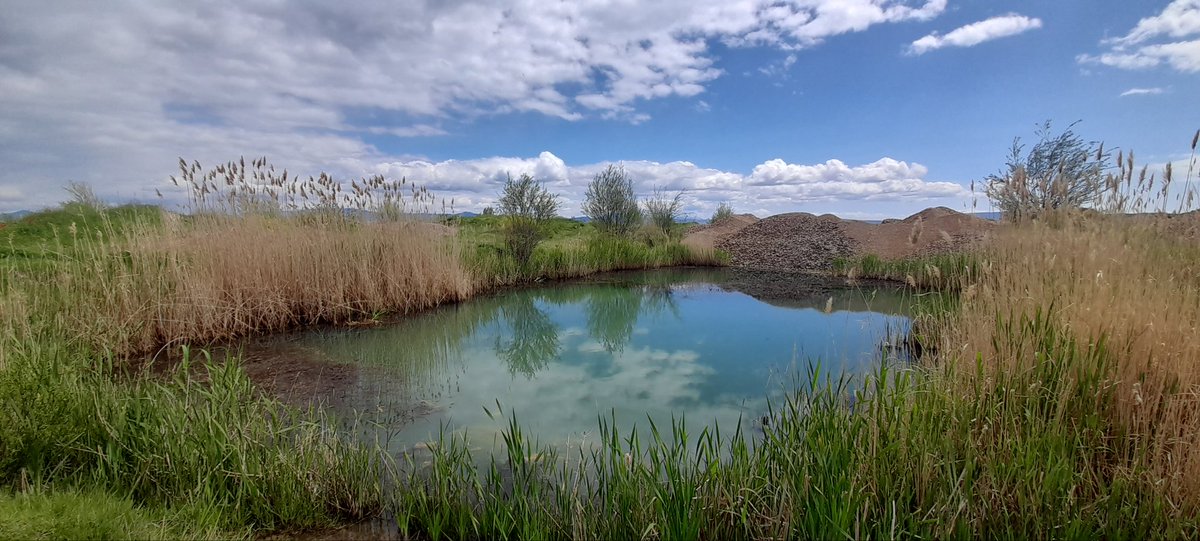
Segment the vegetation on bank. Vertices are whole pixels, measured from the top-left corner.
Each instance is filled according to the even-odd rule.
[[[512,411],[501,457],[478,469],[461,441],[447,440],[436,446],[432,464],[397,493],[397,519],[404,531],[427,537],[656,538],[902,537],[1177,538],[1200,536],[1200,372],[1194,368],[1200,342],[1194,322],[1200,320],[1200,252],[1194,248],[1200,229],[1196,216],[1129,217],[1122,214],[1164,204],[1149,179],[1136,184],[1128,162],[1104,182],[1114,215],[1032,206],[974,253],[917,261],[889,262],[870,257],[841,263],[843,271],[866,277],[900,278],[918,286],[958,291],[948,318],[930,314],[934,346],[917,366],[883,366],[863,382],[804,380],[763,424],[761,438],[748,437],[748,425],[733,434],[688,434],[682,418],[653,431],[651,442],[599,421],[605,444],[565,456],[531,444]]]
[[[430,463],[393,463],[376,448],[334,430],[319,411],[294,412],[257,393],[234,362],[195,361],[206,369],[177,368],[165,378],[121,374],[112,354],[127,337],[156,336],[141,327],[163,314],[208,321],[183,309],[191,298],[199,314],[291,314],[293,325],[312,317],[353,318],[399,298],[410,307],[449,300],[457,291],[556,276],[614,261],[642,264],[672,261],[671,247],[551,219],[527,266],[517,265],[499,233],[488,232],[490,216],[461,222],[457,240],[455,251],[412,249],[401,267],[385,253],[409,238],[406,221],[365,224],[340,212],[286,214],[269,208],[156,227],[108,225],[50,243],[45,258],[4,266],[0,379],[0,474],[13,491],[0,497],[0,508],[19,508],[34,515],[21,532],[40,532],[38,493],[69,501],[76,493],[130,509],[129,534],[148,524],[196,536],[314,527],[385,513],[410,535],[432,538],[1084,537],[1197,537],[1200,531],[1200,385],[1200,329],[1200,255],[1194,218],[1138,218],[1056,209],[1028,212],[969,256],[920,263],[858,262],[862,275],[891,273],[922,285],[958,291],[952,317],[935,318],[929,337],[937,345],[916,365],[883,364],[865,381],[806,379],[765,418],[730,432],[687,433],[685,420],[657,420],[648,442],[600,417],[603,445],[567,452],[539,446],[522,430],[518,411],[491,412],[509,423],[498,456],[481,468],[464,441],[448,438],[433,447]],[[290,280],[308,276],[301,254],[280,274],[265,263],[227,279],[187,246],[221,247],[220,236],[249,234],[245,229],[218,229],[222,225],[261,229],[260,251],[240,253],[242,259],[286,257],[267,243],[358,258],[311,285]],[[455,279],[437,278],[446,288],[409,291],[409,297],[373,297],[418,272],[447,273],[440,265],[453,265]],[[1107,200],[1136,202],[1145,186],[1122,169]],[[263,329],[288,318],[251,320],[238,328]],[[118,310],[126,299],[151,299],[141,310]],[[357,285],[334,294],[315,291],[341,281]],[[132,290],[153,285],[158,296],[138,297]],[[324,188],[319,179],[302,185],[307,193]],[[193,241],[214,226],[211,243]],[[65,278],[61,292],[49,285],[50,278]],[[192,292],[163,302],[173,290]],[[312,263],[337,265],[337,257]]]
[[[179,366],[140,368],[126,359],[244,335],[322,322],[347,322],[391,312],[405,313],[463,299],[482,289],[526,280],[565,277],[614,268],[638,268],[709,261],[677,247],[650,246],[636,238],[579,237],[558,247],[539,247],[537,267],[518,266],[509,245],[481,263],[468,232],[456,239],[434,224],[416,219],[432,201],[425,191],[378,177],[358,180],[345,192],[329,177],[298,179],[255,160],[234,162],[209,170],[184,162],[178,181],[191,193],[191,213],[177,216],[148,205],[106,208],[84,193],[61,208],[31,215],[0,230],[0,482],[0,506],[11,510],[0,530],[21,537],[58,536],[70,531],[70,520],[49,521],[44,514],[74,502],[97,501],[114,509],[133,509],[124,520],[79,515],[77,527],[122,531],[115,536],[247,536],[254,532],[327,527],[380,514],[386,508],[382,488],[393,475],[393,460],[371,442],[360,442],[320,410],[295,411],[256,391],[235,359],[209,359],[201,353]],[[504,233],[500,227],[482,236]]]

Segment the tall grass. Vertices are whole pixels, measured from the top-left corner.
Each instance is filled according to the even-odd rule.
[[[894,260],[886,260],[872,254],[868,254],[853,258],[838,258],[833,261],[832,273],[836,276],[844,276],[851,280],[860,278],[892,280],[906,283],[911,287],[924,289],[957,290],[967,284],[973,283],[981,271],[981,258],[976,253],[953,253],[935,255],[918,258]]]
[[[576,243],[538,246],[527,265],[522,265],[513,257],[488,245],[478,246],[465,258],[480,288],[491,288],[512,285],[521,282],[578,277],[599,272],[619,270],[636,270],[678,266],[716,266],[728,264],[726,255],[714,250],[702,250],[686,246],[678,242],[651,245],[637,240],[605,234],[595,234],[578,239]]]
[[[4,360],[0,380],[0,479],[21,489],[31,484],[56,494],[78,490],[108,494],[154,516],[169,531],[190,536],[245,536],[253,529],[295,529],[325,526],[378,513],[382,505],[381,481],[389,466],[383,456],[332,431],[333,423],[318,411],[295,411],[259,394],[234,361],[212,361],[203,356],[170,371],[167,378],[129,377],[112,358],[71,343],[51,325],[9,323],[0,337]],[[134,535],[135,528],[117,536]]]
[[[225,164],[209,171],[183,162],[177,183],[189,188],[192,214],[177,215],[147,207],[108,208],[79,201],[5,228],[0,266],[0,445],[0,481],[24,490],[29,479],[56,495],[78,490],[130,504],[164,522],[166,531],[203,536],[321,527],[379,514],[390,463],[378,446],[354,442],[356,432],[319,410],[297,411],[266,397],[251,384],[235,360],[187,362],[154,376],[130,370],[125,357],[314,323],[373,318],[384,312],[406,313],[468,298],[483,285],[510,283],[527,277],[499,278],[498,271],[471,266],[450,229],[421,221],[409,212],[430,202],[428,192],[376,178],[363,179],[345,190],[326,175],[304,181],[276,171],[263,160]],[[583,251],[542,254],[539,276],[565,277],[614,268],[666,265],[688,260],[688,254],[665,247],[654,250],[599,244]],[[130,534],[141,531],[137,522],[124,524]]]
[[[532,444],[512,418],[496,463],[481,469],[470,463],[464,442],[442,441],[426,469],[412,475],[398,496],[398,519],[405,531],[428,537],[655,538],[905,537],[1176,538],[1199,536],[1200,370],[1196,368],[1200,314],[1198,216],[1125,216],[1130,212],[1161,208],[1169,192],[1149,180],[1134,182],[1132,161],[1121,159],[1122,167],[1107,179],[1106,211],[1039,213],[1038,219],[1010,225],[977,254],[931,262],[892,264],[866,260],[877,275],[892,273],[918,285],[959,290],[957,301],[931,334],[939,346],[918,365],[894,368],[885,363],[863,382],[809,380],[774,410],[755,444],[741,431],[725,439],[706,431],[691,439],[679,419],[668,433],[653,429],[650,442],[600,421],[603,444],[565,457]]]

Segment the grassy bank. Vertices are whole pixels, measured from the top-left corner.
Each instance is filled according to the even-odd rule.
[[[832,274],[853,280],[858,278],[891,280],[904,283],[914,288],[956,291],[976,281],[982,271],[981,266],[982,260],[977,253],[953,253],[906,259],[889,260],[870,254],[852,258],[838,258],[833,261]]]
[[[426,538],[1187,537],[1200,536],[1200,371],[1193,362],[1200,357],[1200,254],[1191,222],[1087,215],[1023,222],[1000,231],[976,254],[916,262],[842,261],[843,272],[956,291],[950,317],[930,317],[929,339],[937,346],[917,365],[884,365],[863,381],[806,379],[762,422],[730,432],[688,433],[684,420],[659,420],[647,441],[601,417],[602,444],[567,452],[541,446],[521,429],[520,412],[492,411],[509,425],[495,459],[481,468],[464,440],[446,439],[424,460],[388,457],[376,445],[355,441],[322,411],[297,411],[261,395],[234,361],[193,355],[189,362],[154,376],[123,370],[122,354],[319,322],[338,322],[421,309],[505,285],[609,270],[719,261],[716,254],[696,254],[662,239],[605,237],[586,225],[558,221],[527,264],[518,264],[498,244],[487,219],[460,222],[456,233],[399,215],[369,221],[333,211],[281,213],[256,201],[254,213],[240,207],[179,218],[142,208],[99,210],[76,205],[0,230],[5,252],[0,274],[0,477],[1,535],[54,537],[87,528],[136,537],[247,536],[257,532],[327,527],[371,516],[392,515],[405,533]],[[87,505],[113,511],[49,520],[48,514]]]
[[[491,259],[492,267],[478,264],[476,244],[402,212],[370,218],[325,210],[285,212],[277,205],[231,199],[225,204],[199,204],[191,215],[168,214],[148,205],[106,209],[78,202],[31,216],[0,229],[0,482],[0,508],[11,510],[0,523],[0,532],[19,537],[56,537],[87,529],[117,537],[240,537],[262,532],[323,528],[380,514],[385,508],[382,487],[392,475],[393,461],[372,444],[359,444],[322,410],[295,411],[258,392],[234,359],[210,359],[198,353],[182,365],[146,372],[131,369],[125,358],[317,323],[356,321],[390,313],[407,313],[467,298],[480,290],[528,280],[567,277],[616,268],[642,268],[699,262],[688,252],[629,239],[574,238],[572,244],[540,248],[537,261],[555,261],[533,269],[512,267],[505,253]],[[121,512],[117,518],[86,514],[58,519],[46,514],[88,502]]]
[[[427,469],[408,478],[406,489],[397,493],[397,519],[408,532],[432,538],[601,538],[958,537],[1175,538],[1200,536],[1196,491],[1199,382],[1195,368],[1200,253],[1188,240],[1120,219],[1095,218],[1069,225],[1026,224],[1009,229],[976,256],[973,274],[961,286],[952,318],[938,318],[937,349],[921,366],[882,367],[864,382],[805,380],[774,412],[754,445],[749,423],[737,434],[687,433],[684,423],[663,420],[650,442],[601,420],[604,444],[563,456],[535,445],[521,430],[518,412],[504,412],[510,425],[500,454],[490,467],[476,468],[462,441],[443,440]]]
[[[677,266],[715,266],[729,264],[725,254],[712,250],[700,250],[685,246],[676,240],[686,226],[678,223],[672,235],[653,235],[644,231],[629,237],[604,234],[589,224],[563,218],[555,218],[545,225],[547,238],[538,245],[527,263],[521,264],[505,250],[501,232],[503,217],[480,216],[468,218],[456,218],[446,221],[458,229],[458,238],[464,250],[464,258],[480,288],[506,287],[521,282],[572,278],[600,272],[646,269]]]

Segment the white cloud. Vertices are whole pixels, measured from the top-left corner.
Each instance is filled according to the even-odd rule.
[[[718,40],[736,46],[766,45],[792,51],[880,24],[929,19],[945,10],[945,0],[669,0],[640,3],[610,0],[547,3],[535,0],[431,2],[367,1],[349,7],[306,1],[285,4],[228,0],[202,3],[84,2],[65,7],[42,2],[8,4],[0,21],[0,113],[0,185],[21,185],[21,207],[55,203],[66,180],[91,182],[103,198],[146,198],[162,185],[179,156],[209,164],[241,155],[268,155],[276,164],[354,176],[407,158],[387,155],[363,140],[366,135],[436,138],[479,116],[526,112],[573,121],[592,116],[636,123],[651,120],[639,107],[647,100],[700,97],[710,82],[722,75],[709,45]]]
[[[1151,88],[1132,88],[1120,94],[1121,97],[1148,95],[1158,95],[1165,92],[1164,88],[1156,87]]]
[[[1200,39],[1196,39],[1200,34],[1200,0],[1174,0],[1157,15],[1141,19],[1133,29],[1124,36],[1105,40],[1101,43],[1109,47],[1109,51],[1096,55],[1082,54],[1077,57],[1079,63],[1100,64],[1127,70],[1152,68],[1165,64],[1180,72],[1195,73],[1200,71]],[[1164,38],[1175,40],[1156,43],[1150,42]]]
[[[910,46],[909,50],[910,54],[919,55],[934,50],[949,46],[958,47],[970,47],[987,41],[1019,34],[1042,27],[1042,21],[1037,18],[1032,18],[1017,14],[1008,14],[987,19],[966,25],[953,30],[943,35],[932,33],[914,41]]]
[[[832,211],[847,202],[913,200],[919,202],[938,198],[965,199],[968,191],[957,183],[925,181],[928,170],[924,165],[884,158],[872,163],[851,167],[838,160],[812,165],[791,164],[779,159],[772,159],[754,167],[750,175],[697,166],[690,162],[625,161],[620,163],[635,181],[635,190],[641,197],[658,190],[684,191],[686,208],[698,216],[708,216],[721,201],[732,202],[736,208],[768,214],[798,210],[802,205],[817,203]],[[550,190],[561,196],[563,215],[577,215],[588,181],[607,166],[609,162],[569,166],[551,152],[543,152],[536,158],[495,157],[472,160],[450,160],[439,162],[416,160],[380,164],[375,171],[396,177],[405,177],[456,200],[456,210],[478,210],[494,202],[507,173],[514,175],[528,173],[545,182]]]
[[[1157,37],[1165,36],[1173,38],[1180,38],[1200,33],[1200,0],[1175,0],[1170,4],[1158,15],[1141,19],[1135,27],[1125,36],[1108,40],[1106,42],[1118,46],[1135,45]]]

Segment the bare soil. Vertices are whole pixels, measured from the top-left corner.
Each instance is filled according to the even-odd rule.
[[[718,244],[747,226],[758,222],[760,219],[752,214],[733,215],[728,219],[717,224],[696,226],[689,230],[682,242],[691,248],[712,250]]]
[[[878,224],[839,218],[831,214],[817,216],[806,213],[788,213],[761,219],[728,221],[716,226],[695,229],[685,237],[684,243],[690,246],[719,248],[730,254],[733,265],[744,268],[782,270],[816,271],[829,269],[834,259],[871,254],[887,259],[899,259],[967,250],[988,236],[999,224],[943,207],[927,209],[901,220],[887,220]]]

